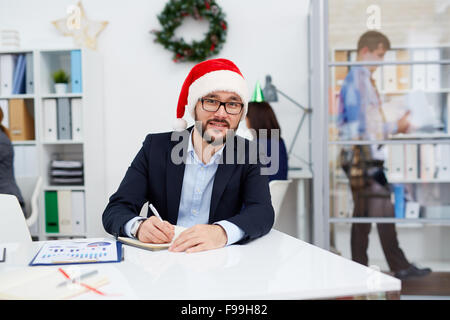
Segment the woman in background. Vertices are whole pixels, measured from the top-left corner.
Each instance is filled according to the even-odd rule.
[[[269,181],[276,180],[287,180],[288,160],[285,143],[281,137],[281,132],[279,124],[272,108],[269,103],[262,101],[264,102],[248,102],[248,110],[246,118],[247,127],[256,131],[252,133],[256,135],[256,141],[259,145],[260,139],[266,138],[269,140],[277,138],[271,136],[271,129],[275,129],[279,130],[279,140],[274,142],[279,144],[279,152],[278,157],[271,155],[271,143],[267,142],[267,156],[275,161],[278,160],[278,172],[269,176]],[[261,136],[259,130],[262,129],[267,129],[267,137]],[[267,166],[269,167],[274,164],[270,163]],[[264,152],[266,150],[260,150]]]
[[[18,199],[24,213],[25,213],[25,204],[21,193],[15,181],[13,165],[14,161],[14,151],[13,147],[11,143],[11,136],[9,130],[2,124],[4,116],[2,109],[0,107],[0,194],[10,194],[15,195]]]

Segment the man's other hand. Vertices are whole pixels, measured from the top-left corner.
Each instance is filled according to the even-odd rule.
[[[228,239],[225,230],[219,225],[212,225],[200,224],[192,227],[182,232],[175,240],[173,244],[169,247],[169,251],[176,252],[182,252],[184,251],[188,253],[196,252],[214,249],[224,247],[226,244]]]

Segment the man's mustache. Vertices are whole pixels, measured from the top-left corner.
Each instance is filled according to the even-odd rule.
[[[207,126],[210,122],[225,123],[229,129],[230,125],[228,122],[228,121],[221,119],[211,119],[207,121],[206,124]]]

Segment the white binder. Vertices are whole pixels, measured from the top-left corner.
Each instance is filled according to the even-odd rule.
[[[405,211],[405,218],[414,219],[415,219],[419,218],[420,212],[420,206],[419,202],[409,201],[406,202]]]
[[[387,91],[392,92],[397,90],[397,66],[395,65],[385,65],[383,68],[383,77],[384,91]],[[396,61],[396,52],[392,50],[390,50],[386,52],[384,59],[386,62],[395,61]]]
[[[404,179],[405,176],[404,171],[405,173],[404,166],[404,158],[405,160],[404,153],[404,149],[403,145],[394,145],[394,144],[388,146],[389,159],[388,164],[388,168],[389,178],[387,179],[394,180],[399,180]]]
[[[80,98],[76,98],[71,100],[72,125],[72,140],[77,141],[81,141],[83,138],[82,122],[83,124],[82,115],[82,101]]]
[[[2,124],[7,128],[9,128],[9,104],[8,100],[0,100],[0,108],[2,109],[3,113],[3,117]]]
[[[450,145],[448,144],[440,144],[435,146],[435,159],[437,175],[436,179],[449,180],[450,178]]]
[[[426,86],[426,66],[423,64],[414,64],[412,69],[413,85],[413,89],[418,90],[425,90]],[[426,61],[425,50],[418,49],[414,49],[413,52],[413,61]]]
[[[72,212],[72,230],[75,235],[83,235],[85,231],[85,198],[84,191],[72,191],[71,194],[72,200],[71,198]]]
[[[407,180],[413,180],[418,179],[418,161],[419,163],[418,154],[418,147],[415,143],[411,145],[405,145],[405,175]]]
[[[56,99],[45,99],[43,106],[44,116],[43,114],[44,122],[44,140],[48,142],[57,140],[57,108]]]
[[[426,88],[429,90],[437,90],[441,89],[441,66],[437,64],[428,64],[430,65],[426,65]],[[439,61],[441,57],[440,50],[441,49],[430,49],[426,50],[426,60],[429,61]]]
[[[434,149],[434,145],[430,144],[421,144],[420,147],[420,179],[428,181],[434,179],[435,167],[435,161],[434,157],[435,153]]]
[[[7,96],[12,94],[13,86],[13,80],[14,68],[16,56],[11,54],[4,54],[0,56],[0,94],[3,96]]]
[[[72,215],[71,210],[72,212],[71,197],[71,190],[57,190],[58,208],[58,215],[59,229],[59,233],[64,234],[68,234],[66,235],[72,234]]]

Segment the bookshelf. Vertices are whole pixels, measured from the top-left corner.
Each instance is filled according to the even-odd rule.
[[[386,53],[384,61],[370,64],[379,66],[373,76],[383,102],[383,109],[389,122],[397,119],[406,111],[405,107],[412,99],[407,97],[425,97],[427,110],[423,117],[432,114],[436,120],[431,128],[423,132],[393,136],[383,141],[339,141],[337,125],[338,101],[341,87],[350,67],[365,64],[356,61],[356,51],[352,48],[333,48],[330,52],[329,72],[330,82],[330,100],[328,122],[329,133],[328,140],[330,204],[330,211],[325,218],[329,224],[342,223],[395,223],[399,226],[407,226],[412,223],[417,226],[424,225],[450,226],[450,216],[445,212],[450,212],[450,170],[450,130],[449,126],[450,112],[450,45],[444,44],[435,46],[394,47]],[[407,202],[419,202],[420,211],[414,213],[416,217],[390,218],[366,218],[352,217],[353,203],[349,182],[340,166],[338,158],[342,147],[353,145],[381,145],[385,145],[385,172],[390,185],[402,185],[407,191]],[[418,91],[421,96],[415,96]]]
[[[27,50],[0,51],[0,58],[4,55],[13,55],[17,57],[22,54],[31,54],[31,63],[27,64],[33,83],[33,91],[19,94],[8,93],[3,96],[0,90],[0,101],[10,101],[16,99],[25,100],[32,106],[29,110],[33,121],[33,139],[12,141],[16,155],[19,148],[32,150],[32,156],[22,157],[21,167],[26,167],[33,163],[35,167],[34,172],[26,172],[25,176],[42,176],[43,182],[39,197],[39,216],[36,224],[30,228],[31,234],[42,240],[53,238],[102,236],[104,233],[101,220],[101,215],[107,202],[105,185],[103,112],[102,61],[101,55],[94,51],[82,48],[33,49]],[[53,160],[78,161],[82,163],[82,183],[72,184],[68,183],[56,184],[50,175],[50,164]],[[59,217],[57,222],[67,224],[64,228],[52,233],[48,227],[48,209],[46,203],[46,195],[50,191],[58,195],[57,199]],[[62,68],[70,77],[67,93],[55,93],[51,73]],[[66,136],[62,134],[63,121],[67,125]],[[67,108],[63,113],[61,105],[65,103]],[[16,176],[23,174],[15,169]],[[64,200],[59,201],[59,195],[64,196]],[[68,119],[62,115],[68,111]],[[53,104],[52,108],[47,106]]]

